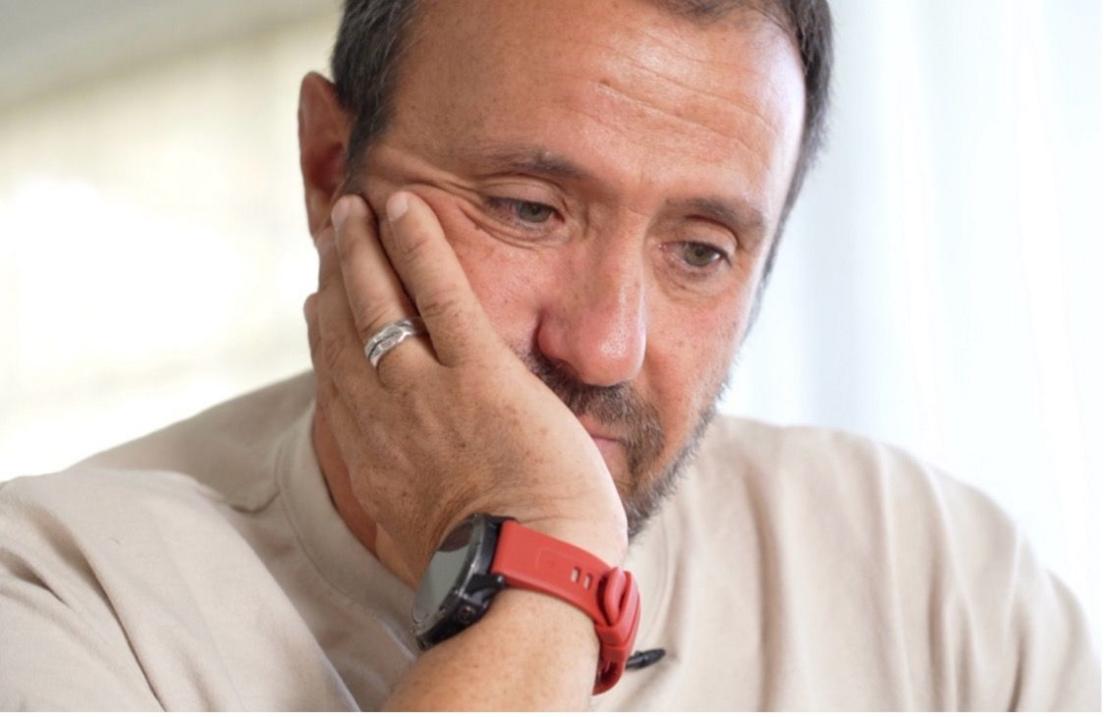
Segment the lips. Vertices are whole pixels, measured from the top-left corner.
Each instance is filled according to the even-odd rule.
[[[592,421],[584,417],[579,419],[584,428],[592,439],[605,441],[613,443],[624,443],[623,439],[615,434],[607,428],[597,425]]]

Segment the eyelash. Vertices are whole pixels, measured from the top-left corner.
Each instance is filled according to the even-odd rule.
[[[553,207],[541,202],[509,197],[487,197],[485,201],[490,209],[498,214],[506,221],[515,226],[530,230],[546,227],[548,220],[537,223],[525,221],[517,216],[517,210],[523,207],[538,207],[547,211],[549,220],[558,216],[559,212]]]
[[[688,273],[699,275],[704,275],[712,273],[718,270],[720,263],[731,265],[733,259],[727,252],[710,243],[693,241],[678,242],[673,248],[680,256],[683,251],[694,249],[702,249],[707,250],[713,254],[713,258],[705,266],[696,266],[679,256],[677,260],[681,265],[682,269]]]

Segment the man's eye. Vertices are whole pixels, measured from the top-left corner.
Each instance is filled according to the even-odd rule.
[[[506,215],[509,220],[531,225],[541,225],[552,219],[556,212],[554,208],[541,203],[508,198],[491,198],[487,201],[494,209]]]
[[[680,250],[682,260],[688,265],[697,269],[702,269],[707,268],[716,263],[717,261],[726,259],[726,255],[721,251],[707,244],[695,243],[685,243]]]

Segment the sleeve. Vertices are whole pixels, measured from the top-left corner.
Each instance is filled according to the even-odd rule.
[[[930,622],[931,641],[936,647],[937,672],[947,676],[942,685],[957,695],[955,704],[964,709],[1035,711],[1099,710],[1101,701],[1100,663],[1088,618],[1071,591],[1041,563],[1019,526],[995,503],[972,488],[943,478],[942,489],[941,533],[934,538],[937,588],[944,602],[940,618]]]
[[[27,507],[16,500],[10,483],[0,487],[0,710],[161,710],[161,705],[153,693],[108,604],[73,547],[53,531],[50,520],[28,520]]]
[[[1016,669],[1010,709],[1021,711],[1054,711],[1083,710],[1099,711],[1101,707],[1101,676],[1098,649],[1093,643],[1092,631],[1085,614],[1068,588],[1041,565],[1028,545],[1020,540],[1011,578],[1013,584],[1009,614],[1011,639],[1010,652],[1016,656]]]

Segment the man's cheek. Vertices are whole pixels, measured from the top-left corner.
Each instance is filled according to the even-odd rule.
[[[529,349],[536,334],[546,289],[546,278],[542,277],[539,256],[534,252],[526,252],[519,256],[520,250],[506,245],[488,246],[486,241],[455,244],[458,257],[468,276],[474,291],[500,336],[512,347]]]
[[[530,346],[540,313],[541,297],[545,295],[554,264],[548,253],[518,247],[501,241],[474,221],[458,200],[435,193],[433,200],[428,199],[475,293],[499,334],[511,347]]]

